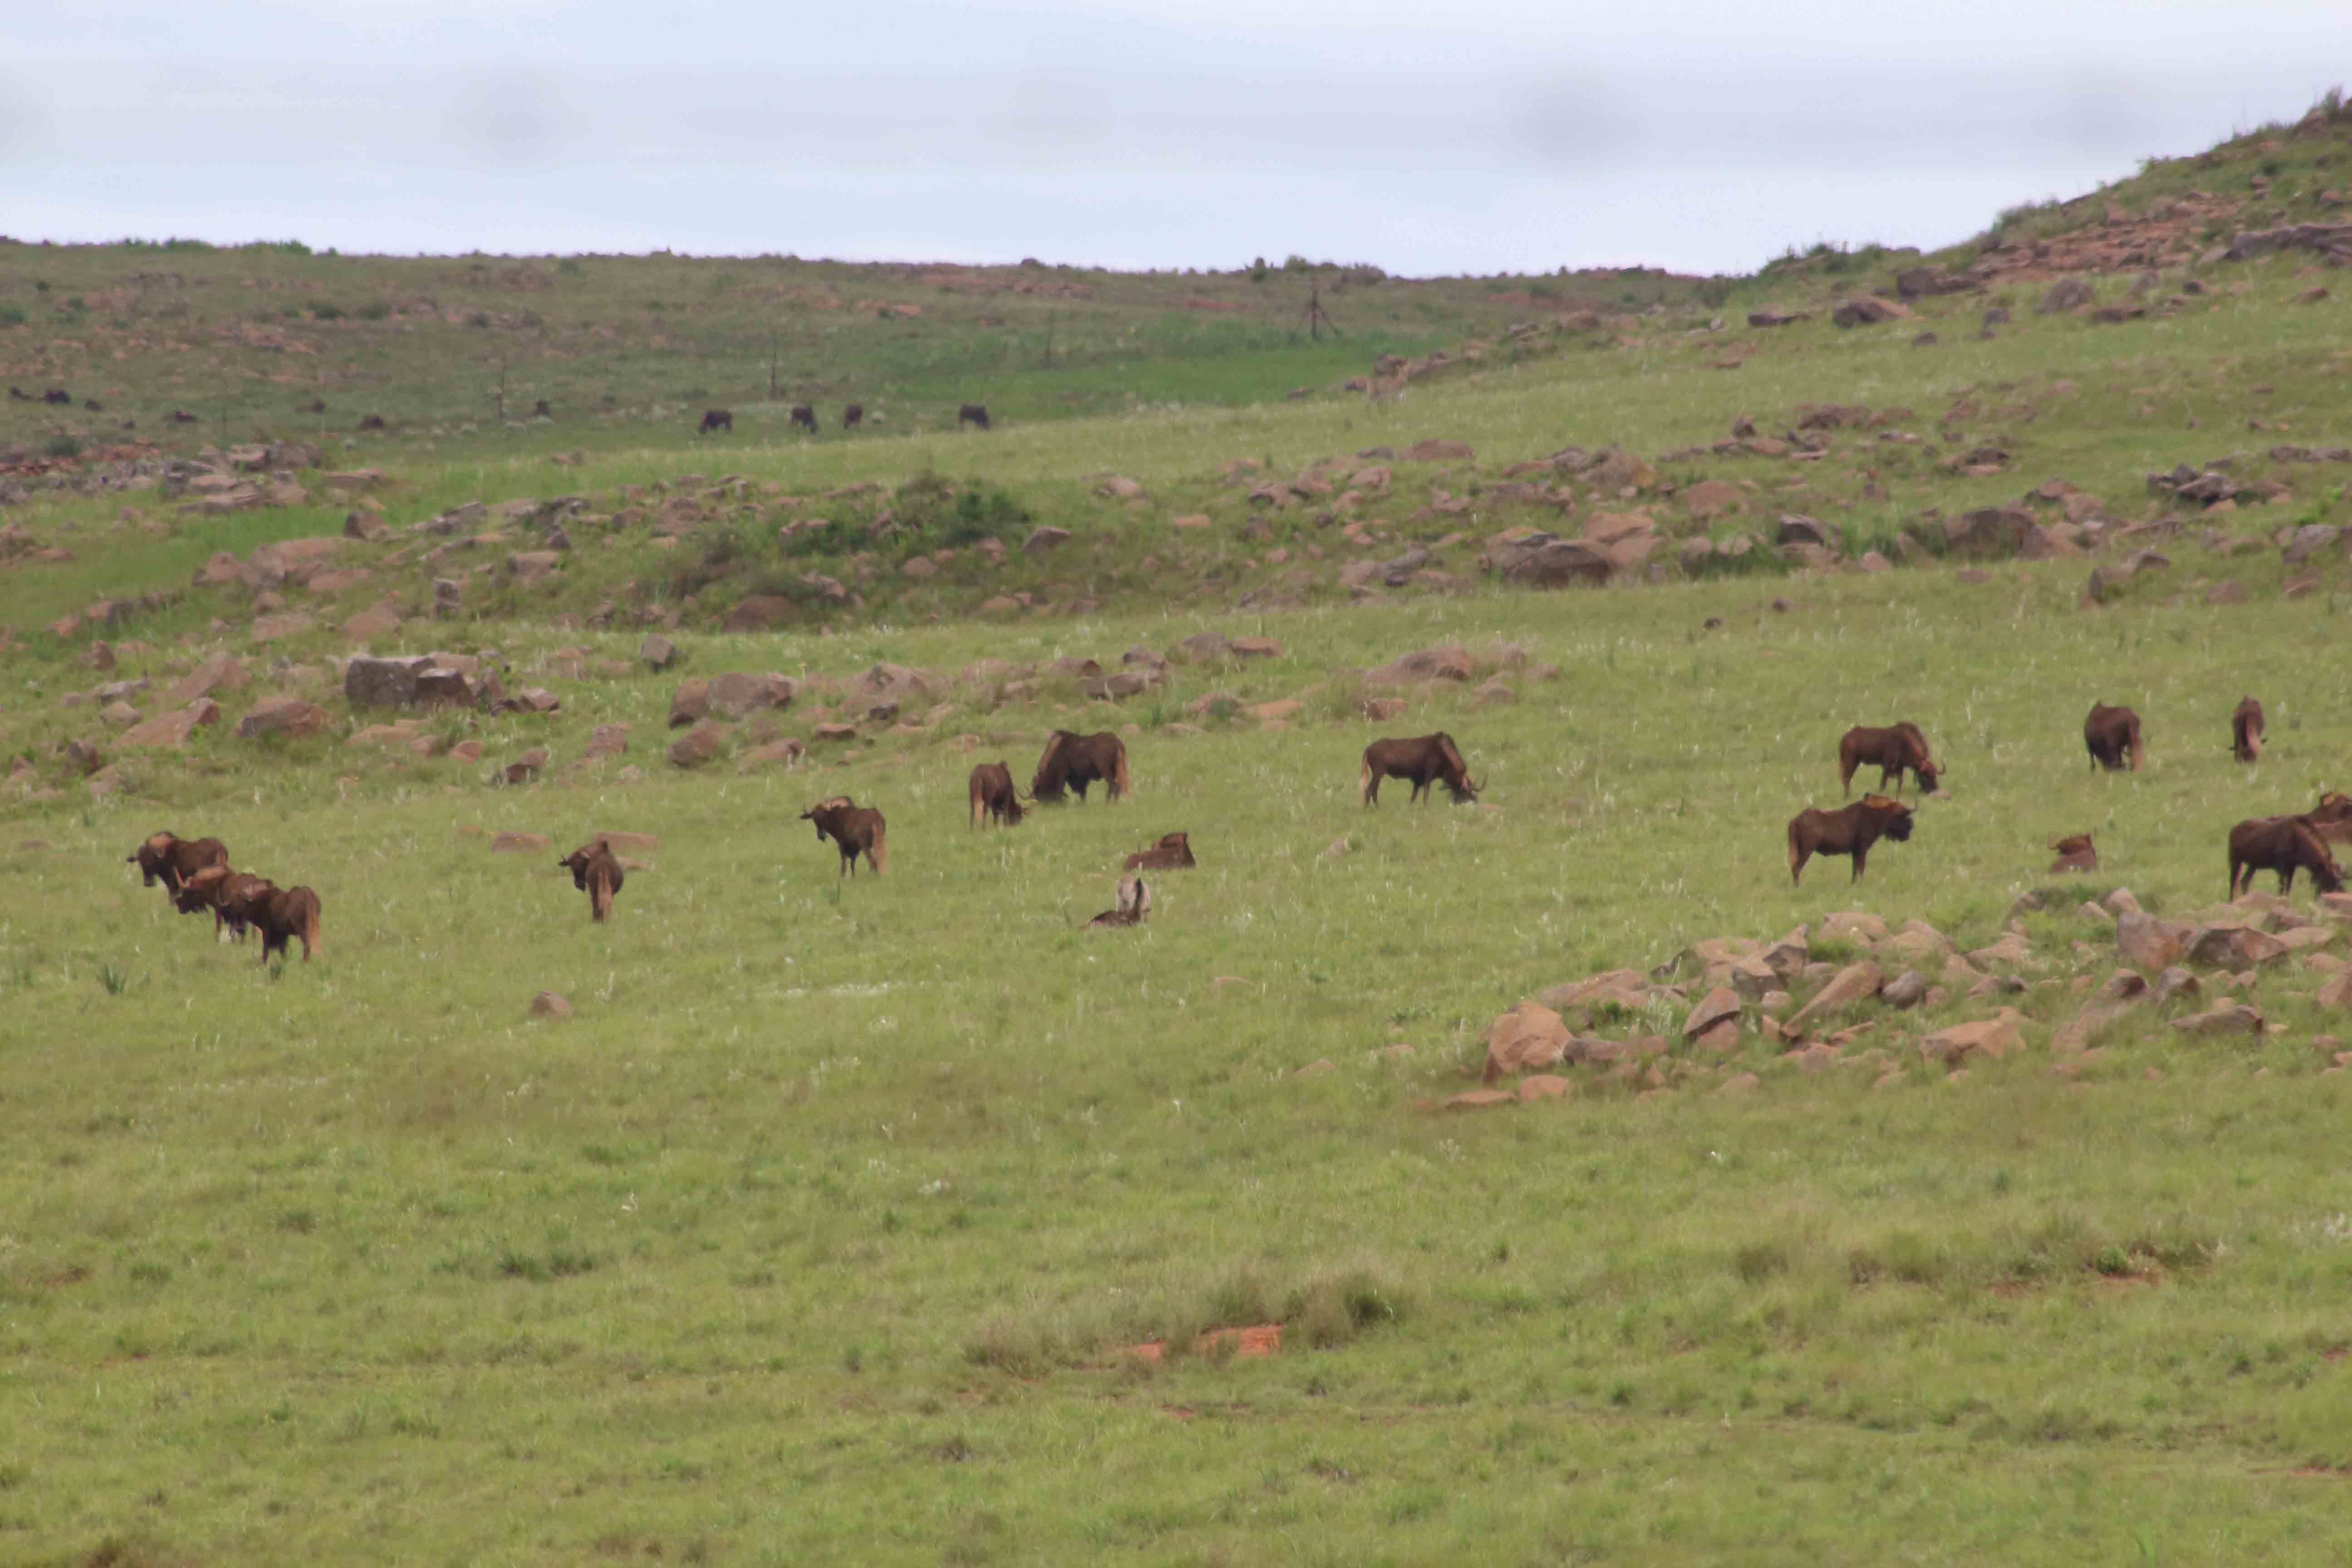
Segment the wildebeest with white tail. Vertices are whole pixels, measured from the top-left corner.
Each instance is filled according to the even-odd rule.
[[[1414,738],[1376,740],[1365,749],[1360,777],[1360,794],[1364,805],[1376,806],[1381,782],[1387,777],[1404,778],[1412,784],[1409,801],[1419,801],[1434,783],[1443,784],[1455,804],[1474,802],[1483,785],[1470,778],[1463,756],[1450,735],[1443,731]]]

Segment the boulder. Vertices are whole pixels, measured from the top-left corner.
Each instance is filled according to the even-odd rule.
[[[2242,1003],[2221,1003],[2204,1012],[2191,1015],[2174,1020],[2172,1026],[2179,1032],[2194,1035],[2261,1034],[2263,1027],[2262,1016],[2256,1008]]]
[[[1884,985],[1880,994],[1881,1000],[1889,1006],[1900,1010],[1906,1010],[1918,1005],[1925,995],[1927,986],[1927,979],[1919,970],[1905,971]]]
[[[805,756],[805,744],[797,738],[787,737],[754,748],[743,755],[737,764],[738,773],[748,773],[772,767],[792,768]]]
[[[243,688],[250,679],[242,660],[226,652],[215,652],[202,660],[195,668],[168,688],[163,700],[175,704],[185,705],[219,691],[232,691]]]
[[[2116,942],[2126,963],[2145,973],[2156,973],[2177,963],[2183,954],[2185,931],[2180,928],[2133,908],[2116,915]]]
[[[1832,311],[1832,323],[1840,328],[1851,328],[1864,324],[1874,324],[1907,318],[1911,313],[1907,307],[1878,296],[1864,295],[1839,303]]]
[[[703,682],[706,711],[730,719],[740,718],[755,710],[789,709],[797,692],[797,683],[790,678],[773,673],[761,675],[731,670],[712,676]],[[671,721],[674,727],[677,722],[676,700],[674,696]]]
[[[353,709],[415,706],[418,697],[418,678],[422,671],[432,667],[429,660],[421,658],[384,658],[362,656],[351,658],[345,665],[343,689],[346,700]]]
[[[326,709],[317,704],[289,696],[268,696],[259,700],[236,723],[233,731],[241,738],[270,733],[303,737],[326,729],[331,720]]]
[[[667,760],[674,766],[689,769],[706,764],[717,757],[722,742],[730,732],[729,727],[706,719],[693,723],[688,732],[671,743],[666,752]]]
[[[1403,461],[1438,461],[1472,459],[1475,455],[1473,447],[1466,442],[1455,439],[1426,438],[1405,447],[1399,455]]]
[[[1374,686],[1412,685],[1439,679],[1467,683],[1474,670],[1468,650],[1459,644],[1446,644],[1413,651],[1364,673],[1365,683]]]
[[[1022,546],[1024,552],[1034,553],[1051,550],[1064,543],[1071,537],[1068,530],[1046,525],[1035,528],[1026,536]]]
[[[2030,531],[2038,527],[2035,515],[2027,508],[2012,506],[1976,509],[1943,521],[1948,553],[1982,558],[2005,558],[2020,552]]]
[[[207,721],[206,713],[217,718],[218,707],[206,699],[198,699],[196,702],[179,710],[149,718],[124,730],[116,741],[119,747],[182,747],[192,737],[194,730]]]
[[[2093,301],[2095,293],[2090,284],[2079,278],[2062,278],[2052,283],[2034,306],[2036,315],[2048,315],[2074,310]]]
[[[647,635],[641,642],[637,654],[637,658],[649,668],[656,672],[669,668],[677,659],[677,651],[673,642],[666,637],[656,633]]]
[[[1786,1021],[1783,1031],[1793,1035],[1815,1020],[1829,1017],[1877,994],[1882,984],[1882,972],[1876,963],[1865,960],[1842,968],[1814,996]]]
[[[492,837],[488,847],[489,853],[541,853],[552,847],[552,840],[546,836],[522,831],[500,831]]]
[[[1998,1059],[2022,1047],[2022,1038],[2018,1027],[2022,1016],[2014,1008],[2001,1008],[1993,1018],[1956,1025],[1934,1032],[1921,1041],[1918,1049],[1922,1061],[1957,1069],[1979,1057]]]
[[[1230,649],[1230,642],[1223,634],[1213,631],[1202,631],[1177,642],[1171,650],[1171,658],[1181,663],[1191,664],[1209,663],[1226,657]]]
[[[1718,986],[1707,993],[1687,1014],[1682,1027],[1682,1037],[1686,1040],[1696,1039],[1717,1026],[1727,1020],[1736,1027],[1740,1015],[1741,1004],[1739,995],[1729,987]]]
[[[2187,961],[2208,968],[2218,967],[2234,973],[2278,961],[2291,951],[2282,940],[2250,925],[2231,921],[2219,921],[2197,927],[2187,942]]]
[[[771,595],[750,595],[738,601],[721,617],[721,629],[731,632],[742,632],[766,630],[787,623],[793,615],[793,602],[784,596]]]
[[[1553,533],[1539,531],[1489,547],[1487,562],[1501,580],[1547,587],[1606,584],[1622,569],[1612,550],[1582,539],[1564,539]]]
[[[1523,1001],[1496,1018],[1490,1027],[1483,1080],[1490,1083],[1506,1072],[1520,1073],[1553,1066],[1561,1060],[1570,1044],[1570,1033],[1557,1013],[1537,1002]]]

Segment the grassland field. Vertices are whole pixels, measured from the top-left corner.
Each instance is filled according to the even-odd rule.
[[[392,537],[350,549],[376,574],[279,643],[249,642],[250,593],[186,585],[211,554],[337,531],[346,502],[192,518],[149,494],[40,499],[6,515],[73,555],[0,572],[0,752],[32,759],[0,811],[0,1561],[15,1563],[2352,1563],[2352,1188],[2339,1148],[2352,1099],[2317,990],[2345,942],[2139,1007],[2069,1056],[2052,1041],[2117,965],[2114,926],[2075,908],[2115,887],[2181,921],[2221,903],[2227,828],[2342,787],[2352,743],[2341,552],[2290,598],[2281,531],[2346,518],[2343,468],[2266,459],[2272,444],[2344,442],[2342,310],[2282,258],[2214,272],[2196,310],[2115,326],[2032,317],[1979,342],[1970,296],[1886,330],[1780,329],[1731,373],[1678,316],[1486,362],[1389,403],[1280,396],[1290,364],[1141,354],[1093,412],[1037,407],[998,430],[693,446],[667,424],[396,438],[365,453]],[[2289,496],[2182,522],[2116,603],[2083,604],[2089,558],[1990,563],[1975,582],[1916,544],[1892,572],[1796,572],[1769,555],[1717,574],[1547,594],[1496,586],[1476,571],[1478,541],[1527,517],[1485,499],[1504,466],[1571,443],[1661,457],[1821,400],[1914,409],[1919,448],[1846,436],[1810,465],[1708,452],[1667,461],[1630,506],[1722,539],[1804,509],[1860,549],[2057,476],[2153,524],[2143,473],[2231,453]],[[1563,981],[1667,963],[1696,941],[1809,931],[1816,962],[1865,956],[1825,916],[1926,920],[1966,950],[2021,931],[2017,994],[1854,1012],[1840,1059],[1810,1072],[1748,1018],[1728,1058],[1683,1041],[1684,1003],[1602,1013],[1591,1034],[1664,1042],[1642,1074],[1578,1066],[1561,1100],[1433,1111],[1475,1082],[1495,1015]],[[492,650],[558,712],[432,720],[483,745],[477,763],[347,744],[359,715],[292,741],[200,730],[184,751],[112,753],[111,790],[92,792],[57,748],[101,727],[70,692],[236,650],[263,691],[323,696],[341,613],[380,601],[405,617],[377,651]],[[1278,638],[1276,658],[1170,668],[1165,685],[1116,705],[961,685],[940,720],[767,772],[663,763],[675,680],[734,668],[818,675],[1161,649],[1206,628]],[[910,580],[889,559],[842,605],[764,633],[719,630],[719,615],[766,571],[854,573],[849,552],[773,561],[775,525],[828,490],[933,473],[1073,533],[1060,552]],[[463,617],[434,621],[414,522],[463,501],[581,491],[603,512],[686,471],[741,476],[750,497],[664,547],[645,526],[587,529],[545,582],[469,575]],[[1924,727],[1948,773],[1910,840],[1788,880],[1781,827],[1801,805],[1837,803],[1837,734],[1903,716]],[[156,827],[224,837],[235,860],[322,895],[324,952],[278,967],[173,911],[123,858]],[[1136,794],[970,829],[966,771],[1002,756],[1023,780],[1052,728],[1129,727]],[[1469,441],[1475,460],[1396,468],[1360,547],[1307,502],[1249,503],[1221,466],[1255,457],[1259,479],[1430,436]],[[1443,728],[1486,786],[1478,806],[1356,801],[1364,742]],[[888,814],[888,874],[845,882],[798,814],[836,792]],[[1086,933],[1127,852],[1181,828],[1202,864],[1156,878],[1148,925]],[[600,829],[656,835],[600,927],[554,857]],[[1365,668],[1441,642],[1469,649],[1478,679],[1412,689],[1401,719],[1364,720]],[[2139,710],[2150,761],[2136,774],[2089,770],[2079,726],[2095,698]],[[2013,1005],[2025,1048],[1948,1077],[1918,1041]],[[1335,563],[1431,546],[1454,583],[1350,596]],[[55,618],[152,589],[163,597],[104,633],[130,652],[109,677]],[[590,624],[604,601],[678,616],[679,670],[645,670],[635,626]],[[1710,476],[1754,481],[1742,511],[1706,522],[1670,496]],[[2261,763],[2229,759],[2227,715],[2244,691],[2270,710]],[[2249,999],[2263,1031],[2204,1037],[2171,1026],[2207,1002]],[[2096,877],[2045,875],[2052,837],[2095,833]],[[752,564],[678,591],[719,533]],[[532,745],[561,765],[517,788],[484,780]],[[1929,455],[2005,448],[2001,472],[1965,477]],[[593,728],[631,725],[626,756],[580,763]],[[1213,1331],[1270,1324],[1281,1349],[1246,1356]],[[990,617],[982,595],[1020,589],[1052,610]],[[1194,396],[1226,362],[1255,397]],[[491,854],[496,832],[543,834],[547,853]],[[1105,473],[1137,479],[1141,504],[1106,503]]]

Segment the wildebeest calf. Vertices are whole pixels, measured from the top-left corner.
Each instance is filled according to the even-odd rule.
[[[289,939],[299,938],[303,950],[303,961],[306,964],[314,951],[323,950],[320,939],[320,901],[313,890],[302,885],[285,889],[269,889],[266,893],[247,897],[242,902],[248,918],[262,935],[261,962],[266,963],[273,952],[283,955],[288,950]]]
[[[720,409],[709,409],[704,413],[698,429],[698,434],[706,434],[723,429],[732,433],[731,411]]]
[[[2095,871],[2099,867],[2092,836],[2087,833],[2062,837],[2050,846],[2058,857],[2048,868],[2051,874]]]
[[[1444,785],[1455,804],[1474,802],[1482,785],[1469,777],[1465,761],[1449,734],[1436,732],[1412,739],[1378,739],[1364,750],[1360,775],[1360,795],[1365,806],[1376,806],[1381,782],[1387,777],[1401,777],[1412,782],[1409,802],[1421,800],[1433,782]]]
[[[1906,768],[1912,773],[1922,792],[1932,792],[1939,787],[1939,767],[1932,761],[1927,741],[1916,724],[1905,721],[1888,728],[1854,727],[1844,733],[1839,743],[1839,766],[1843,789],[1850,796],[1853,773],[1864,765],[1875,765],[1881,772],[1881,789],[1886,788],[1890,780],[1898,797]]]
[[[1115,896],[1116,908],[1093,917],[1084,929],[1108,929],[1138,925],[1148,918],[1150,904],[1148,889],[1140,878],[1129,874],[1119,878]]]
[[[2084,741],[2094,767],[2110,771],[2138,770],[2144,760],[2138,716],[2131,709],[2094,703],[2084,724]]]
[[[216,838],[183,839],[166,830],[152,834],[125,861],[139,866],[144,886],[152,887],[160,880],[170,893],[176,894],[187,879],[206,866],[227,867],[228,858],[223,842]]]
[[[2289,892],[2296,870],[2307,868],[2323,893],[2342,890],[2342,873],[2307,816],[2289,816],[2243,820],[2232,826],[2228,840],[2230,880],[2228,897],[2234,899],[2250,888],[2256,870],[2269,868],[2277,872],[2279,892]]]
[[[887,870],[886,822],[880,810],[859,807],[845,795],[819,802],[802,815],[802,819],[812,821],[819,839],[833,838],[842,860],[837,875],[854,875],[857,855],[864,853],[873,872],[878,876]]]
[[[958,428],[967,423],[972,424],[985,431],[991,428],[989,415],[983,405],[968,403],[961,405],[958,414]]]
[[[862,423],[863,414],[862,404],[851,403],[845,406],[842,416],[842,427],[845,430],[858,426]]]
[[[1861,801],[1832,812],[1808,807],[1790,821],[1787,830],[1788,854],[1793,886],[1799,884],[1802,868],[1814,854],[1851,856],[1853,865],[1852,880],[1858,880],[1864,871],[1869,849],[1882,836],[1898,842],[1908,840],[1913,824],[1913,808],[1885,796],[1867,793]]]
[[[1123,869],[1129,871],[1145,868],[1157,869],[1192,868],[1197,864],[1190,849],[1187,832],[1172,832],[1161,836],[1150,847],[1128,855],[1123,861]]]
[[[559,868],[571,871],[577,889],[590,894],[593,922],[600,923],[610,918],[614,900],[625,882],[622,866],[604,839],[600,837],[577,848],[558,863]]]
[[[1066,789],[1075,789],[1082,802],[1091,783],[1103,782],[1110,799],[1117,800],[1132,789],[1124,743],[1115,731],[1103,731],[1085,736],[1059,729],[1050,735],[1033,778],[1029,795],[1037,801],[1060,803]]]
[[[969,779],[971,826],[978,828],[992,820],[1008,826],[1017,825],[1025,814],[1006,763],[980,763],[971,770]]]
[[[2264,718],[2263,707],[2257,700],[2249,695],[2242,698],[2231,715],[2231,752],[2236,761],[2251,763],[2258,761],[2264,734]]]

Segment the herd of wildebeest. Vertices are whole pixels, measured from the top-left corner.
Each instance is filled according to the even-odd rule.
[[[129,856],[149,887],[161,881],[181,913],[208,913],[236,940],[260,930],[263,963],[299,939],[305,963],[320,943],[320,900],[308,886],[280,889],[266,878],[233,870],[222,841],[157,832]],[[1004,761],[976,764],[968,780],[970,826],[1016,826],[1041,802],[1057,804],[1100,783],[1112,801],[1133,791],[1126,748],[1116,731],[1083,735],[1057,729],[1049,736],[1024,797]],[[2327,791],[2310,813],[2245,819],[2233,826],[2228,838],[2229,898],[2247,889],[2256,870],[2273,870],[2284,893],[2301,869],[2324,891],[2340,891],[2345,882],[2327,841],[2352,838],[2352,797]],[[1862,877],[1871,847],[1882,838],[1908,841],[1916,809],[1885,795],[1866,792],[1861,801],[1832,809],[1807,807],[1790,821],[1785,833],[1792,887],[1814,855],[1849,857],[1853,881]],[[1418,737],[1375,740],[1364,750],[1358,787],[1362,805],[1376,806],[1383,779],[1405,779],[1415,803],[1438,785],[1457,804],[1475,802],[1482,788],[1451,736],[1442,731]],[[1837,752],[1841,785],[1850,796],[1856,771],[1874,765],[1899,798],[1906,773],[1924,795],[1940,792],[1943,775],[1921,729],[1908,721],[1884,728],[1856,726],[1842,735]],[[882,812],[841,795],[817,802],[800,816],[839,853],[838,877],[854,878],[860,857],[876,876],[887,869],[887,822]],[[1194,867],[1187,833],[1170,832],[1124,859],[1112,909],[1092,918],[1087,930],[1134,926],[1149,917],[1150,891],[1138,873]],[[2138,716],[2128,708],[2094,704],[2083,732],[2093,769],[2137,771],[2145,760]],[[624,865],[602,835],[557,862],[590,899],[592,921],[605,921],[624,884]],[[2242,763],[2258,760],[2265,730],[2262,704],[2247,696],[2231,715],[2231,752]],[[2090,834],[2057,839],[2053,872],[2097,868]]]

